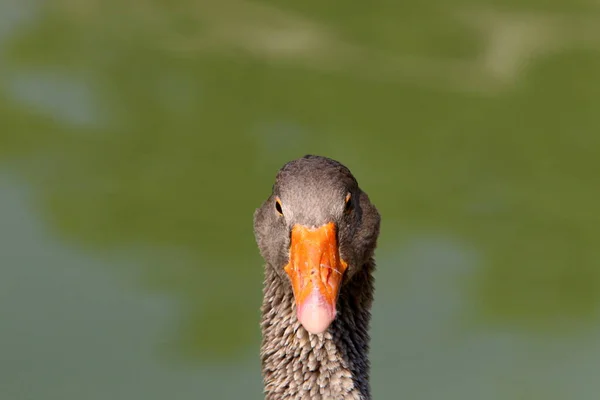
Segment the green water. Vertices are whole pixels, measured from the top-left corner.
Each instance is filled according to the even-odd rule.
[[[285,162],[308,153],[327,155],[348,164],[383,215],[378,252],[377,290],[372,323],[372,385],[375,399],[597,400],[600,389],[600,255],[600,3],[592,1],[546,1],[442,0],[423,2],[217,1],[6,0],[0,3],[0,400],[151,399],[261,399],[261,384],[258,358],[262,265],[252,234],[252,214],[269,193],[276,170]]]

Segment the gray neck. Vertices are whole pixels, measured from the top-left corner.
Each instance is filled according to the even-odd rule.
[[[291,289],[268,265],[266,269],[262,315],[262,336],[261,357],[266,400],[299,399],[323,400],[328,399],[343,400],[347,399],[370,400],[368,348],[369,344],[368,332],[371,306],[373,298],[373,283],[372,272],[375,264],[370,262],[342,287],[338,301],[337,317],[325,333],[316,335],[310,334],[301,326],[296,317],[295,303]]]

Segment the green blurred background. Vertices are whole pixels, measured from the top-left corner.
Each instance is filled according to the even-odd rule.
[[[336,158],[351,168],[384,217],[378,252],[377,290],[372,323],[372,385],[375,399],[545,399],[598,399],[600,391],[600,251],[600,2],[593,0],[474,0],[384,1],[154,0],[1,0],[0,5],[0,396],[1,400],[142,399],[261,399],[259,311],[263,270],[252,232],[252,213],[269,194],[275,173],[284,162],[311,152]]]

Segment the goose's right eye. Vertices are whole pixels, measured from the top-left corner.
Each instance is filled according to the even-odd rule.
[[[283,213],[281,201],[279,198],[276,198],[275,205],[275,207],[277,211],[280,215],[283,215]]]

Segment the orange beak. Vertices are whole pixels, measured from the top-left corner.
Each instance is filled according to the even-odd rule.
[[[295,225],[292,229],[291,236],[290,257],[289,262],[284,268],[291,280],[297,308],[297,318],[307,331],[315,334],[324,332],[336,317],[336,304],[344,272],[347,268],[347,263],[340,258],[336,234],[336,228],[334,223],[329,223],[318,228],[313,229],[300,225]]]

